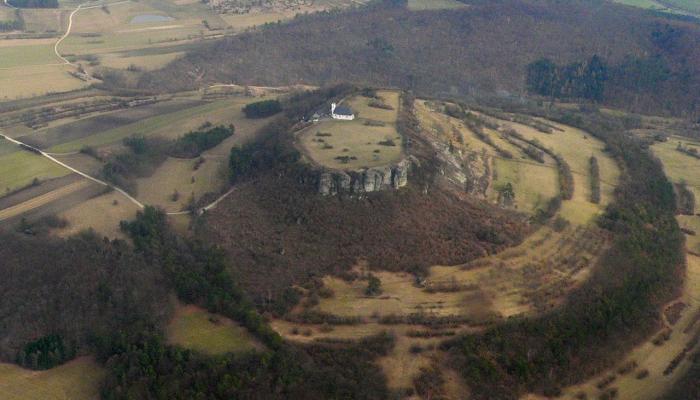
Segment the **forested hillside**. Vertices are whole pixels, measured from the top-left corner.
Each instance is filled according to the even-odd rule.
[[[49,368],[88,349],[95,337],[133,328],[142,324],[157,326],[168,318],[170,301],[167,288],[160,271],[148,264],[123,241],[107,242],[91,233],[85,233],[66,240],[13,234],[0,234],[0,275],[0,291],[4,294],[0,303],[0,330],[3,334],[0,343],[0,360],[6,362],[16,361],[31,368]],[[45,349],[53,349],[55,353],[51,360],[32,357],[33,353],[46,353]]]
[[[521,94],[526,93],[529,65],[546,59],[552,68],[570,71],[570,77],[578,77],[594,55],[604,73],[586,98],[607,104],[650,113],[694,114],[698,110],[700,87],[700,48],[694,45],[700,37],[700,26],[692,22],[668,18],[645,11],[604,2],[534,0],[466,1],[471,6],[463,9],[411,12],[400,2],[385,2],[346,12],[332,12],[299,17],[287,24],[272,24],[253,32],[226,39],[201,48],[161,70],[144,76],[138,84],[143,88],[160,91],[195,87],[215,82],[278,85],[296,83],[322,84],[341,81],[400,87],[431,95],[456,95]],[[562,90],[549,94],[531,86],[536,93],[564,97],[579,97],[581,90]]]

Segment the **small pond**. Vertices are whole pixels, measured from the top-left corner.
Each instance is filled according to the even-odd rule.
[[[172,17],[160,15],[148,14],[143,14],[135,16],[131,19],[130,23],[133,24],[147,23],[172,21],[173,19]]]

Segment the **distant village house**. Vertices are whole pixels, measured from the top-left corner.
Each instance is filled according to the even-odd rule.
[[[340,105],[335,104],[337,103],[331,103],[331,115],[333,119],[340,120],[354,120],[355,116],[351,109],[347,107]]]

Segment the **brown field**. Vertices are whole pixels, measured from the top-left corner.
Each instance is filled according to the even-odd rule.
[[[379,91],[378,95],[394,110],[385,110],[368,106],[369,99],[358,95],[341,103],[352,108],[357,117],[353,121],[323,120],[315,123],[298,134],[298,140],[305,155],[314,163],[333,169],[357,169],[385,165],[399,160],[403,153],[402,148],[402,139],[396,130],[396,122],[399,104],[399,93],[392,91]],[[385,126],[368,126],[364,124],[369,120],[380,121]],[[383,145],[379,142],[390,140],[393,145]],[[354,157],[354,159],[342,161],[339,157]]]

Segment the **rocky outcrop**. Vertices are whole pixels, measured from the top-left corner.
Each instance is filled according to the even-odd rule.
[[[398,189],[407,185],[409,171],[414,161],[412,158],[407,158],[391,166],[374,167],[360,170],[350,171],[329,171],[327,170],[320,172],[318,179],[318,190],[321,195],[336,195],[340,193],[355,194],[369,193],[384,190]]]

